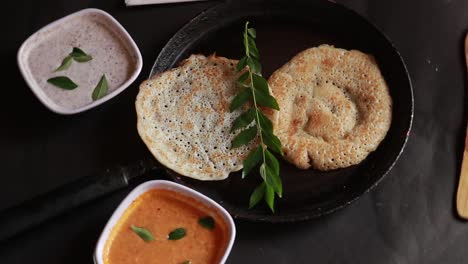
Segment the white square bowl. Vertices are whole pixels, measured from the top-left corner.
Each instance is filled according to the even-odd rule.
[[[170,190],[181,194],[191,198],[201,203],[219,213],[228,228],[228,242],[219,264],[224,264],[228,257],[232,248],[236,234],[236,230],[234,222],[229,213],[222,207],[214,201],[206,196],[200,193],[182,185],[170,181],[162,180],[152,180],[144,183],[138,186],[124,199],[111,216],[99,238],[94,253],[94,260],[95,264],[104,264],[104,248],[107,241],[112,230],[123,214],[132,203],[134,201],[144,193],[148,191],[157,189]]]
[[[141,54],[136,44],[129,34],[118,21],[109,14],[104,11],[99,9],[89,8],[77,12],[57,20],[47,25],[36,32],[27,39],[21,46],[17,55],[17,60],[19,68],[26,82],[32,91],[45,106],[52,111],[61,114],[73,114],[85,111],[103,103],[117,95],[135,81],[141,71],[143,63]],[[55,102],[45,93],[32,73],[28,63],[28,58],[30,51],[43,42],[47,38],[58,31],[62,25],[64,27],[69,23],[80,17],[84,19],[95,19],[109,30],[118,38],[128,53],[134,64],[133,70],[121,85],[114,89],[102,98],[79,107],[67,107],[60,105]]]

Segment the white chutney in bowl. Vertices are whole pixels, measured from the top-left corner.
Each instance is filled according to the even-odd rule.
[[[18,63],[24,78],[36,96],[52,111],[62,114],[72,114],[84,111],[105,102],[122,91],[134,81],[142,69],[142,58],[137,46],[125,29],[109,14],[99,9],[84,9],[56,21],[39,30],[25,41],[18,52]],[[71,54],[74,48],[80,49],[92,58],[88,61],[82,62],[71,60],[65,70],[55,71],[61,65],[64,59]],[[48,82],[48,80],[60,76],[65,76],[78,86],[73,89],[62,89]],[[107,79],[107,88],[105,94],[97,99],[92,97],[92,93],[103,75]]]

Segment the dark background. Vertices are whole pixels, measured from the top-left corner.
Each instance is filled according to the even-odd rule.
[[[146,77],[157,55],[168,39],[181,27],[200,12],[214,5],[219,1],[126,8],[122,0],[78,1],[58,1],[17,0],[2,3],[1,91],[0,118],[0,210],[84,176],[98,173],[117,164],[126,164],[139,159],[147,150],[136,133],[134,101],[139,83]],[[468,263],[468,222],[456,218],[454,202],[463,145],[466,114],[466,71],[462,46],[464,34],[468,28],[468,0],[429,0],[345,1],[340,2],[352,8],[377,25],[395,44],[407,64],[415,89],[415,117],[412,132],[406,149],[396,166],[379,186],[345,209],[321,219],[300,223],[276,225],[237,222],[238,235],[228,263]],[[134,84],[117,97],[98,108],[73,116],[60,116],[49,111],[36,99],[23,80],[16,65],[16,52],[26,38],[44,25],[68,14],[87,7],[101,8],[113,15],[129,31],[142,52],[144,63],[142,74]],[[110,214],[130,189],[126,189],[75,210],[29,232],[0,245],[0,263],[91,263],[95,243]]]

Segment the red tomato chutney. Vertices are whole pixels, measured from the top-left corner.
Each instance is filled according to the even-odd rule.
[[[223,255],[228,243],[228,227],[223,218],[213,209],[187,196],[170,190],[157,189],[145,192],[130,205],[113,228],[104,248],[104,264],[154,264],[158,263],[165,264],[181,264],[185,263],[196,264],[218,264]],[[173,231],[181,228],[185,229],[185,236],[176,240],[169,240],[169,234]],[[146,240],[134,230],[132,226],[142,228],[154,238],[154,240]],[[209,218],[212,225],[200,223],[200,219],[205,219]]]

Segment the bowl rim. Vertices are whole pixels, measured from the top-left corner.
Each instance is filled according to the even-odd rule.
[[[17,63],[22,76],[35,96],[50,110],[58,114],[69,115],[79,113],[95,107],[111,99],[119,94],[133,83],[139,75],[143,66],[143,61],[141,53],[138,47],[133,39],[126,29],[112,16],[103,10],[95,8],[87,8],[70,14],[56,20],[44,26],[29,36],[21,45],[17,53]],[[51,29],[76,17],[85,14],[95,14],[100,16],[107,20],[110,26],[114,29],[114,33],[119,36],[135,59],[135,69],[127,80],[116,89],[105,96],[97,100],[78,108],[72,109],[60,106],[53,102],[42,90],[42,89],[33,78],[30,72],[25,59],[28,57],[24,55],[28,44],[36,39],[41,33]]]
[[[218,212],[226,223],[228,227],[228,235],[229,237],[228,242],[221,259],[219,263],[222,264],[226,261],[232,249],[236,235],[236,229],[234,221],[230,214],[220,205],[210,198],[190,188],[174,182],[166,180],[152,180],[143,183],[134,188],[122,201],[115,210],[109,219],[100,235],[96,245],[93,257],[95,264],[104,264],[104,260],[103,258],[105,245],[112,230],[123,214],[132,203],[135,200],[148,191],[161,189],[174,191],[198,201]]]

